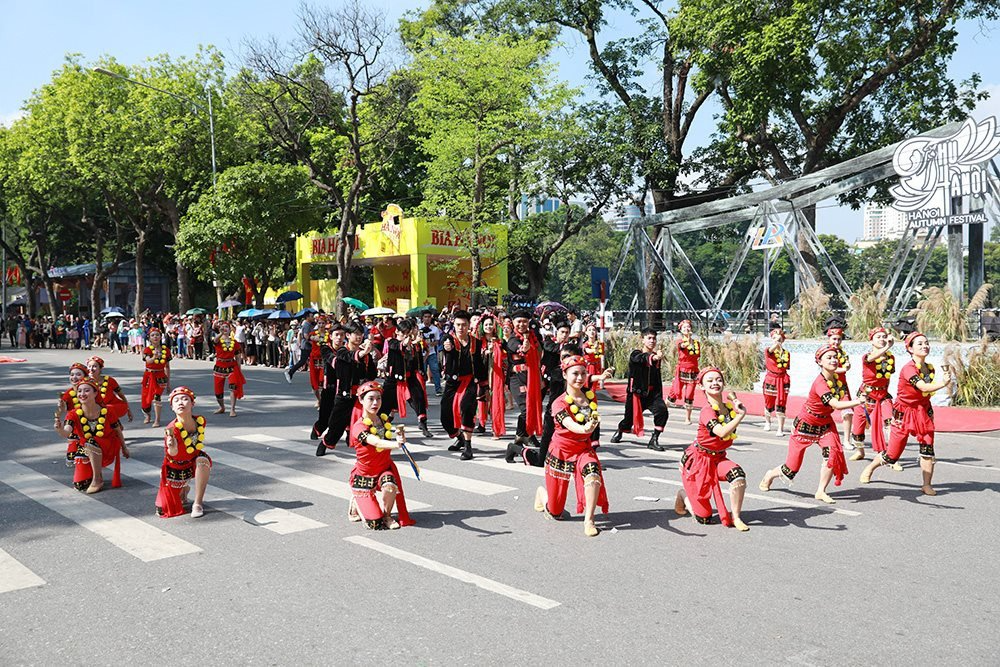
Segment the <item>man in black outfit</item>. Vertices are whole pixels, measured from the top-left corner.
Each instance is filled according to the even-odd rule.
[[[647,447],[657,451],[665,451],[664,447],[658,443],[658,439],[668,419],[667,407],[663,399],[663,390],[660,366],[663,354],[657,350],[657,332],[651,328],[646,328],[641,331],[643,349],[633,350],[630,356],[624,419],[620,422],[614,435],[610,439],[611,443],[621,443],[623,431],[633,430],[636,414],[640,420],[642,410],[648,410],[653,414],[654,428]]]
[[[445,382],[444,391],[441,400],[441,424],[450,437],[456,438],[455,443],[448,447],[448,451],[462,451],[461,460],[473,459],[471,444],[475,417],[479,398],[485,396],[487,373],[483,358],[481,340],[470,335],[470,313],[461,309],[453,314],[454,334],[445,334],[442,343],[443,353],[441,367]],[[458,415],[454,411],[457,403]]]
[[[370,350],[370,342],[361,343],[365,328],[357,322],[351,322],[342,328],[348,341],[331,355],[323,349],[325,364],[324,382],[328,387],[331,382],[335,384],[328,420],[320,436],[320,441],[316,451],[317,456],[324,456],[327,449],[334,449],[340,439],[349,430],[351,416],[356,401],[355,392],[365,373],[364,361]],[[324,410],[321,393],[321,415]],[[323,428],[323,424],[318,423],[318,428]],[[333,358],[329,361],[325,361],[329,357]]]

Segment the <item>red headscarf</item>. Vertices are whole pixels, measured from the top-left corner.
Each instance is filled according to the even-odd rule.
[[[917,337],[926,337],[922,332],[914,331],[907,335],[904,341],[905,346],[908,351]]]
[[[584,357],[577,355],[573,355],[564,359],[561,363],[561,368],[563,372],[575,366],[586,366],[587,362]]]
[[[184,395],[189,397],[194,404],[196,397],[192,390],[185,386],[179,386],[174,389],[170,392],[168,399],[168,403],[172,402],[173,398],[177,396]]]
[[[827,329],[826,334],[827,336],[836,335],[844,336],[844,329],[839,327],[831,327]]]
[[[69,369],[71,371],[75,369],[80,370],[85,374],[83,375],[89,375],[89,370],[85,364],[77,362],[71,365]]]
[[[359,399],[367,393],[371,391],[376,391],[382,395],[383,389],[382,385],[374,380],[366,382],[359,387],[357,391],[357,396]]]
[[[700,371],[699,375],[697,377],[697,384],[701,385],[704,379],[707,374],[713,372],[718,373],[722,377],[724,382],[724,376],[722,372],[719,368],[715,367],[709,367]]]
[[[871,329],[868,333],[869,340],[872,340],[876,334],[880,332],[887,334],[887,330],[884,327],[880,326]]]
[[[95,355],[87,359],[87,363],[95,362],[103,369],[105,363],[103,359]]]
[[[815,361],[818,365],[822,357],[826,352],[830,351],[839,352],[839,349],[836,345],[828,344],[821,347],[816,351],[815,356]]]

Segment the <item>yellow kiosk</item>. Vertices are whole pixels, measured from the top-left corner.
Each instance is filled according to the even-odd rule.
[[[391,308],[399,314],[421,305],[469,307],[471,292],[471,262],[464,236],[469,233],[469,223],[434,218],[403,218],[401,207],[390,203],[382,213],[382,221],[369,223],[357,230],[353,260],[354,266],[372,266],[374,278],[374,306]],[[314,232],[296,239],[297,278],[306,302],[331,311],[334,302],[337,280],[311,280],[312,265],[336,265],[336,253],[339,240],[336,234]],[[479,234],[479,247],[483,269],[483,286],[495,293],[489,301],[498,303],[507,290],[507,229],[503,224],[482,225]]]

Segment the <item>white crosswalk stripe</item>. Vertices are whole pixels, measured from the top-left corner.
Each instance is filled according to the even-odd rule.
[[[43,586],[46,582],[0,547],[0,593],[4,593],[31,587]]]
[[[292,468],[216,449],[211,453],[214,462],[280,481],[284,483],[348,501],[353,496],[349,484],[312,473],[305,472]],[[409,490],[405,490],[408,509],[413,510],[430,508],[428,504],[411,499]]]
[[[27,429],[37,432],[45,432],[47,429],[38,426],[12,417],[5,417],[7,416],[1,418],[6,421]]]
[[[262,502],[229,492],[216,486],[210,481],[204,497],[209,509],[220,511],[240,519],[252,525],[259,526],[277,534],[284,535],[327,526],[326,524]],[[157,487],[160,482],[160,468],[133,460],[128,461],[124,471],[127,476]]]
[[[145,562],[200,552],[200,548],[103,503],[91,496],[87,496],[13,461],[0,461],[0,481],[36,502],[76,523],[133,556]]]
[[[421,481],[476,494],[489,496],[517,490],[517,488],[429,469],[418,463],[421,470]],[[304,453],[302,444],[263,434],[244,434],[233,436],[237,439],[262,444],[298,453]],[[353,466],[355,458],[348,453],[332,450],[323,459]],[[415,480],[415,475],[407,462],[403,460],[404,456],[400,453],[396,457],[396,464],[401,476]],[[410,451],[416,453],[432,450],[432,448],[416,444],[408,445]]]

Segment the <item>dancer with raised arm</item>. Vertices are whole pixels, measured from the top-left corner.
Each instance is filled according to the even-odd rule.
[[[55,413],[54,428],[56,432],[69,440],[66,458],[68,466],[74,467],[73,485],[76,489],[92,494],[100,492],[104,487],[103,468],[114,464],[112,487],[121,487],[120,459],[123,454],[127,459],[129,454],[116,430],[118,422],[127,410],[127,406],[119,401],[105,407],[97,402],[98,386],[91,378],[81,378],[75,389],[78,406],[62,415],[59,410]]]
[[[668,398],[673,405],[682,400],[685,411],[685,424],[692,424],[693,403],[699,370],[699,361],[701,353],[701,343],[692,335],[692,324],[690,320],[683,320],[678,325],[680,336],[676,343],[678,360],[673,381],[668,394]]]
[[[150,329],[148,333],[149,343],[142,351],[142,358],[145,364],[145,368],[142,380],[141,407],[145,415],[144,424],[148,424],[152,421],[152,427],[159,427],[161,415],[161,397],[164,392],[170,392],[170,363],[172,356],[169,348],[163,341],[162,332],[156,327]],[[151,412],[156,416],[151,421]]]
[[[851,439],[855,450],[849,460],[853,461],[865,459],[865,431],[870,421],[872,446],[876,454],[880,454],[886,450],[885,430],[891,420],[892,398],[888,393],[891,377],[895,369],[895,359],[891,349],[895,341],[885,328],[880,326],[869,330],[869,338],[873,348],[862,357],[862,382],[858,392],[865,391],[867,395],[866,402],[854,408],[851,433]]]
[[[938,494],[932,485],[935,462],[935,452],[934,447],[935,429],[930,397],[937,391],[950,385],[952,377],[947,367],[943,367],[939,373],[926,359],[931,349],[926,335],[914,331],[905,338],[905,345],[912,358],[900,371],[895,402],[893,408],[889,439],[887,449],[874,459],[861,474],[860,481],[864,485],[870,482],[873,474],[880,466],[897,464],[911,436],[918,441],[923,494],[933,496]]]
[[[827,487],[832,479],[838,487],[848,471],[839,432],[832,417],[834,411],[851,409],[863,401],[864,395],[854,400],[847,399],[847,386],[838,378],[838,369],[842,367],[839,355],[840,349],[835,345],[829,344],[820,348],[815,355],[815,360],[822,370],[811,386],[808,396],[798,416],[794,422],[785,463],[768,471],[759,485],[760,490],[769,491],[774,480],[781,475],[791,484],[801,467],[806,449],[813,444],[819,444],[824,461],[820,469],[819,484],[814,498],[831,504],[836,501],[827,494]]]
[[[774,328],[768,333],[774,345],[765,350],[765,374],[762,386],[765,406],[765,431],[769,431],[772,427],[775,416],[777,417],[777,436],[783,436],[786,416],[787,402],[790,389],[790,379],[789,375],[790,361],[790,353],[782,347],[786,336],[781,328]]]
[[[215,396],[219,406],[215,414],[225,413],[224,392],[227,386],[230,390],[230,406],[229,417],[236,417],[236,401],[244,396],[245,377],[241,371],[242,355],[242,348],[233,336],[231,323],[225,321],[220,321],[217,326],[219,334],[214,343],[215,365],[213,370],[214,390]]]
[[[642,332],[642,349],[632,351],[630,355],[624,418],[619,422],[616,432],[610,439],[611,443],[621,443],[623,432],[631,431],[642,438],[644,434],[643,410],[650,410],[654,419],[654,428],[647,447],[656,451],[665,451],[665,447],[659,444],[658,440],[668,419],[668,409],[663,399],[661,369],[662,354],[657,348],[657,332],[651,328],[644,328]]]

